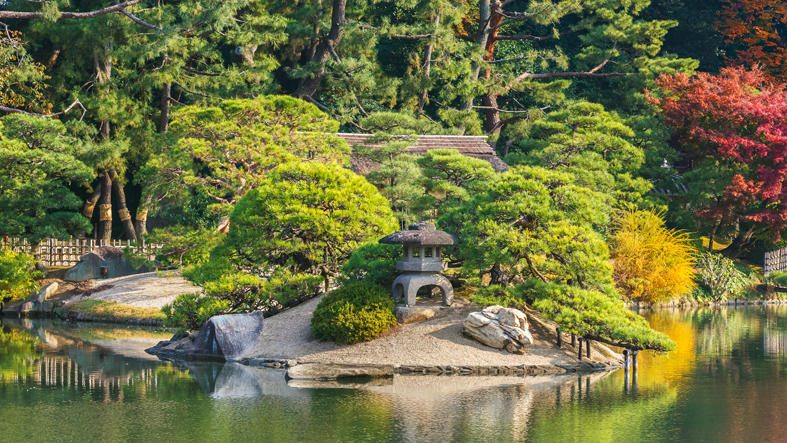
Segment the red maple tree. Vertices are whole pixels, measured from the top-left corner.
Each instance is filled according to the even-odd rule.
[[[723,0],[717,25],[718,30],[725,37],[725,43],[729,45],[733,52],[732,61],[750,67],[761,66],[775,79],[779,79],[783,81],[787,79],[787,0]]]
[[[787,89],[784,84],[771,82],[766,74],[758,68],[750,70],[739,68],[723,68],[718,75],[702,73],[692,77],[682,74],[660,76],[657,83],[660,89],[659,97],[650,96],[651,101],[662,109],[667,123],[673,128],[676,144],[689,161],[709,156],[724,159],[739,165],[739,171],[724,190],[724,200],[720,206],[699,211],[700,215],[718,218],[733,215],[737,222],[744,221],[767,228],[778,238],[787,225]],[[740,234],[751,236],[752,228]]]

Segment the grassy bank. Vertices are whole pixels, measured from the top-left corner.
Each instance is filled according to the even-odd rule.
[[[82,321],[99,321],[117,323],[129,323],[159,325],[162,324],[165,317],[160,309],[152,308],[142,308],[111,302],[100,300],[84,300],[72,303],[66,305],[66,317]]]

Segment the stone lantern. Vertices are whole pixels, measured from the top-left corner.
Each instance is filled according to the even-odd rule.
[[[449,246],[455,244],[455,238],[446,232],[437,230],[433,224],[421,222],[409,226],[408,230],[404,230],[387,236],[381,239],[379,243],[390,244],[403,244],[404,256],[396,265],[396,269],[401,272],[392,285],[393,298],[398,302],[403,301],[406,306],[414,306],[416,302],[416,295],[419,289],[426,286],[436,286],[442,291],[443,303],[447,306],[451,304],[453,297],[453,289],[449,280],[441,274],[444,268],[441,251],[442,246]]]

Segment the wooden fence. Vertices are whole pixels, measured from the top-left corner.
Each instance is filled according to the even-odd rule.
[[[764,257],[764,271],[765,275],[775,272],[779,272],[787,270],[787,246],[773,251],[766,251]]]
[[[90,253],[94,249],[101,246],[111,246],[123,249],[128,249],[133,253],[144,257],[149,260],[154,260],[158,251],[161,249],[162,245],[152,244],[140,245],[128,240],[112,240],[108,242],[95,239],[71,239],[67,240],[45,239],[37,244],[33,244],[24,239],[4,237],[0,237],[0,246],[9,247],[16,252],[24,252],[34,256],[47,267],[69,267],[75,265],[83,255]]]

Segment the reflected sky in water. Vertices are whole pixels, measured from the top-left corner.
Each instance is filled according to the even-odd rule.
[[[783,420],[786,395],[787,306],[659,311],[648,316],[652,324],[678,341],[678,350],[665,355],[642,354],[636,385],[625,384],[623,371],[599,374],[520,378],[478,377],[401,377],[372,384],[286,384],[283,371],[252,368],[236,364],[164,363],[144,353],[144,349],[167,337],[165,333],[105,326],[3,321],[0,344],[0,441],[523,441],[785,441],[787,421]]]

